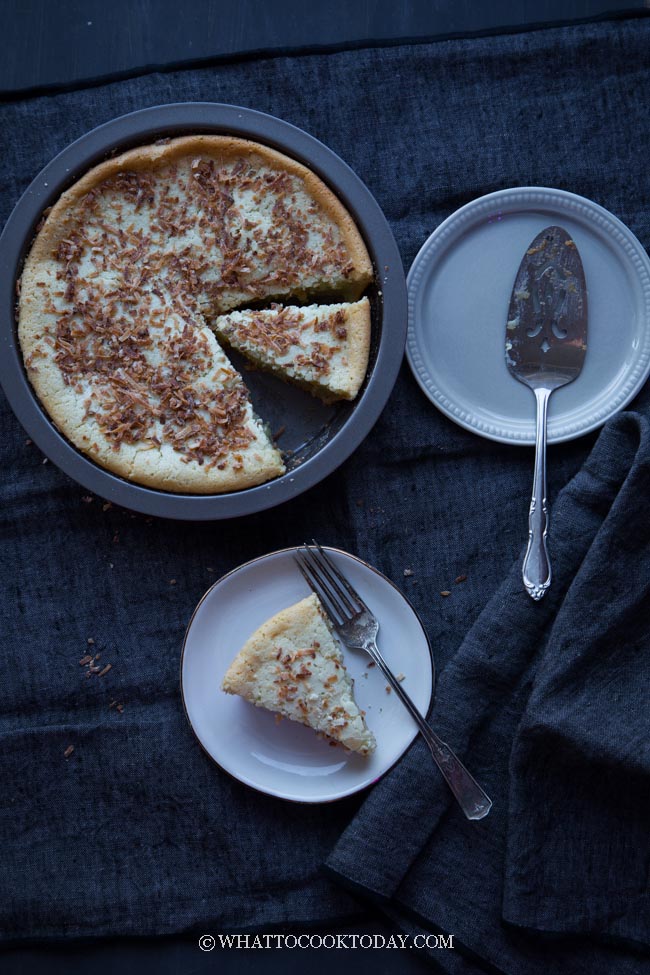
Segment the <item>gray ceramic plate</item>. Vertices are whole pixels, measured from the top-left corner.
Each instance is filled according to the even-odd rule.
[[[505,325],[512,288],[522,256],[534,237],[546,226],[557,223],[569,232],[580,250],[585,272],[589,301],[588,349],[583,369],[578,379],[554,393],[549,404],[548,442],[567,441],[596,429],[634,397],[650,373],[650,260],[638,240],[619,219],[594,202],[563,190],[533,187],[507,189],[476,199],[454,213],[435,230],[418,253],[408,276],[409,316],[407,355],[417,381],[433,403],[456,423],[485,437],[505,443],[528,444],[535,443],[535,401],[531,392],[508,373],[504,356]]]
[[[48,458],[88,490],[125,507],[152,515],[189,520],[211,520],[245,515],[269,508],[306,491],[336,469],[356,448],[374,425],[393,388],[403,355],[406,332],[406,287],[398,249],[383,213],[363,183],[341,159],[319,141],[286,122],[249,109],[210,103],[183,103],[142,110],[114,120],[91,131],[62,152],[32,182],[13,212],[0,239],[0,381],[19,421]],[[152,490],[116,477],[86,457],[58,432],[40,405],[26,377],[15,331],[15,285],[42,213],[76,179],[95,164],[120,151],[164,137],[191,133],[227,133],[263,142],[295,158],[316,172],[333,190],[353,215],[366,243],[375,268],[375,284],[369,291],[373,312],[373,332],[369,367],[364,387],[354,403],[327,407],[298,389],[260,372],[244,372],[256,408],[274,431],[286,427],[278,446],[291,453],[287,474],[267,484],[223,495],[187,495]],[[237,368],[243,363],[232,356]]]
[[[370,668],[366,653],[343,648],[346,667],[355,682],[355,698],[377,740],[377,750],[367,758],[330,746],[309,728],[289,720],[276,724],[274,714],[220,691],[221,682],[236,653],[259,626],[276,613],[311,594],[294,561],[295,548],[270,553],[237,568],[215,583],[198,604],[186,630],[181,663],[181,690],[187,717],[202,747],[218,765],[245,784],[268,794],[299,802],[328,802],[354,793],[374,783],[393,766],[414,740],[418,729],[395,694],[386,693],[386,681],[378,668]],[[380,620],[379,646],[393,672],[404,674],[404,685],[422,715],[427,715],[433,701],[434,665],[430,643],[417,613],[399,589],[380,572],[353,555],[328,547],[328,553]],[[432,763],[431,774],[437,775]]]

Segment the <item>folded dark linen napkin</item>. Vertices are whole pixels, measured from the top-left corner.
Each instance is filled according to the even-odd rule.
[[[623,414],[607,426],[584,467],[560,495],[553,509],[554,579],[548,598],[534,605],[522,590],[519,562],[495,594],[443,672],[437,692],[433,721],[440,735],[465,751],[468,763],[496,803],[489,817],[477,824],[464,823],[432,766],[426,747],[418,741],[396,771],[377,786],[328,859],[329,870],[372,896],[457,936],[463,945],[507,972],[548,972],[616,970],[617,949],[594,945],[593,938],[607,936],[648,943],[650,931],[647,813],[650,782],[648,695],[650,681],[650,520],[643,510],[650,492],[650,422],[637,414]],[[590,940],[526,939],[500,921],[542,933],[590,935]],[[633,961],[621,971],[636,971]]]
[[[647,675],[648,626],[640,602],[647,571],[647,392],[607,427],[582,472],[596,435],[550,449],[550,487],[555,583],[539,606],[521,592],[519,569],[531,485],[532,451],[487,442],[455,426],[430,406],[404,368],[384,415],[351,460],[319,486],[281,508],[227,524],[175,524],[131,514],[94,499],[43,459],[0,400],[0,509],[2,574],[0,692],[0,937],[5,940],[347,922],[373,897],[406,930],[436,928],[455,935],[459,949],[436,953],[435,961],[456,972],[486,965],[514,974],[543,971],[640,972],[636,944],[647,942],[650,926],[642,908],[649,852],[640,819],[648,784],[647,727],[642,695]],[[136,108],[183,100],[226,101],[273,113],[308,130],[342,155],[372,190],[392,224],[406,267],[430,232],[458,206],[489,190],[518,185],[559,186],[592,198],[620,216],[646,245],[650,244],[650,184],[645,147],[650,143],[650,22],[634,20],[481,39],[247,61],[194,71],[165,73],[2,105],[3,164],[0,170],[0,217],[4,218],[28,182],[57,151],[95,125]],[[433,722],[490,791],[496,806],[486,821],[470,825],[461,818],[420,742],[373,792],[321,808],[289,804],[254,793],[216,768],[196,745],[183,714],[178,685],[178,662],[184,628],[199,597],[220,574],[253,557],[314,536],[362,555],[402,586],[424,620],[441,674]],[[90,648],[111,671],[87,678],[80,662]]]

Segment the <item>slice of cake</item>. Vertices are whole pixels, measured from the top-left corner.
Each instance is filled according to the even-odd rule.
[[[355,399],[367,371],[371,326],[369,300],[364,298],[357,302],[299,307],[275,305],[265,310],[244,310],[217,317],[212,324],[219,338],[263,368],[299,385],[326,402]]]
[[[228,693],[237,694],[254,704],[310,727],[352,751],[367,755],[374,751],[376,743],[353,697],[353,682],[346,670],[339,644],[331,630],[317,595],[312,595],[274,615],[256,630],[237,655],[224,677],[222,688]]]

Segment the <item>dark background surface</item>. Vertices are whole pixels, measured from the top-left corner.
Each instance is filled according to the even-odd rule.
[[[140,73],[150,68],[253,55],[260,51],[349,46],[522,29],[554,23],[648,12],[644,0],[492,0],[488,3],[471,0],[385,0],[381,2],[334,0],[307,8],[303,0],[241,0],[227,3],[202,0],[179,5],[168,0],[122,0],[116,3],[71,1],[55,4],[42,0],[3,3],[3,41],[0,62],[0,90],[6,98],[21,97],[31,91],[49,87],[72,87],[101,78]],[[415,975],[432,969],[417,957],[403,952],[360,950],[353,951],[218,951],[202,954],[197,945],[198,935],[167,938],[18,947],[6,950],[0,956],[2,973],[65,975],[150,972],[179,975],[213,972],[297,972],[309,968],[322,972],[336,966],[346,971]],[[383,921],[370,918],[353,928],[341,926],[337,932],[389,933]]]
[[[248,55],[261,51],[383,43],[507,30],[647,11],[645,0],[323,0],[308,4],[303,0],[195,0],[186,3],[167,0],[64,0],[58,3],[47,0],[2,0],[2,57],[0,61],[0,91],[7,93],[51,86],[68,86],[108,76],[138,73],[151,68]]]

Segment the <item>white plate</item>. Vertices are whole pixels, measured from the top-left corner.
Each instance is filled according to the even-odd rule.
[[[505,325],[511,292],[523,253],[535,236],[549,224],[560,224],[575,240],[583,262],[588,292],[588,349],[583,370],[577,380],[552,394],[549,411],[549,442],[567,441],[597,428],[635,396],[650,373],[650,260],[638,240],[620,220],[592,201],[562,190],[542,188],[514,188],[486,195],[462,207],[440,225],[421,248],[408,275],[409,308],[408,359],[416,379],[431,401],[445,414],[465,428],[498,442],[530,444],[535,442],[535,402],[532,393],[509,374],[504,357]]]
[[[416,735],[416,726],[394,693],[386,693],[386,680],[363,653],[343,648],[346,665],[355,682],[355,697],[377,739],[377,750],[366,760],[318,738],[313,730],[287,719],[276,725],[274,715],[221,690],[221,681],[232,660],[249,636],[270,616],[311,594],[293,559],[294,549],[285,549],[244,564],[219,580],[201,599],[186,631],[181,666],[181,689],[187,717],[201,745],[212,759],[237,779],[262,792],[289,800],[313,803],[339,799],[372,784],[398,760]],[[404,686],[423,715],[427,714],[432,698],[434,669],[430,645],[419,618],[409,602],[389,580],[362,561],[337,549],[326,549],[380,621],[379,646],[392,670],[405,675]]]

